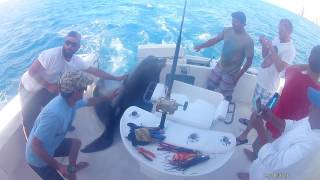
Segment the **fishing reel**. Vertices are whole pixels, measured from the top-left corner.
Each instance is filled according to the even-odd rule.
[[[158,112],[165,114],[174,114],[175,111],[179,109],[177,108],[180,106],[182,106],[184,111],[186,110],[188,106],[188,102],[187,101],[183,104],[177,103],[177,101],[176,100],[163,97],[161,97],[156,100],[151,100],[153,94],[156,88],[157,84],[156,82],[151,82],[148,86],[143,96],[144,102],[149,103],[155,104],[155,110]]]
[[[158,99],[156,103],[156,111],[158,112],[172,114],[177,110],[179,106],[182,106],[184,111],[187,109],[188,103],[189,102],[185,102],[183,105],[176,102],[177,101],[173,99],[169,99],[162,97]]]

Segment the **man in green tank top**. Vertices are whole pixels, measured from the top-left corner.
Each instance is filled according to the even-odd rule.
[[[220,34],[204,43],[194,47],[195,51],[200,51],[201,49],[213,46],[219,42],[223,40],[224,42],[220,60],[217,63],[215,67],[211,72],[209,76],[208,81],[207,87],[208,89],[217,91],[223,94],[226,100],[231,101],[234,88],[240,78],[247,70],[251,66],[254,53],[254,44],[252,39],[247,33],[244,28],[246,24],[246,17],[244,13],[239,11],[232,13],[232,27],[228,27],[223,30]],[[245,64],[243,63],[246,58]]]

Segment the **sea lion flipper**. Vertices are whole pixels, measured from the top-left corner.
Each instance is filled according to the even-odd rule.
[[[111,146],[113,142],[113,133],[111,136],[111,133],[107,133],[106,130],[101,136],[96,139],[91,143],[87,145],[82,149],[81,148],[81,152],[86,153],[90,153],[99,151],[104,150]]]

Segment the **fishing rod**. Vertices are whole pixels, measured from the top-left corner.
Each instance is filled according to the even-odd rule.
[[[185,15],[187,3],[187,0],[185,0],[183,14],[181,23],[180,28],[180,30],[176,46],[175,51],[174,57],[173,59],[173,63],[172,65],[170,74],[168,78],[169,78],[168,85],[167,83],[168,88],[166,92],[166,94],[165,98],[168,100],[170,100],[171,93],[173,85],[175,73],[176,72],[176,68],[178,60],[179,52],[180,52],[181,40],[182,30],[184,22]],[[166,118],[167,112],[162,112],[161,121],[159,126],[162,130],[164,127],[164,126]]]

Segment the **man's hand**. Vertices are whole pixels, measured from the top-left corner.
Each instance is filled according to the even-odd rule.
[[[270,110],[267,106],[263,105],[262,104],[261,110],[262,108],[262,112],[261,117],[266,121],[270,121],[271,117],[272,119],[274,115],[271,109]]]
[[[52,93],[58,93],[59,91],[59,86],[56,84],[48,84],[46,87],[47,90]]]
[[[59,163],[57,171],[58,170],[65,178],[69,179],[71,174],[68,172],[68,167],[69,166],[65,165]]]
[[[200,45],[194,47],[195,52],[198,52],[202,49]]]
[[[252,123],[252,127],[258,131],[259,131],[263,130],[264,126],[264,125],[263,121],[259,118],[254,118],[251,123]]]
[[[92,97],[88,99],[88,105],[90,106],[94,106],[98,104],[106,101],[110,101],[114,98],[119,95],[120,91],[120,89],[117,89],[112,92],[107,94],[108,95],[97,97]]]
[[[242,75],[240,72],[238,73],[234,76],[233,83],[235,86],[237,84]]]
[[[236,77],[234,80],[233,84],[234,83],[235,86],[237,84],[240,78],[241,77]]]
[[[268,49],[272,46],[272,42],[266,38],[266,37],[262,35],[262,36],[259,37],[259,41],[261,45]]]
[[[262,34],[259,38],[259,40],[260,44],[264,44],[266,42],[267,38],[263,35]]]
[[[269,56],[270,56],[272,60],[276,59],[276,58],[278,54],[277,49],[276,51],[275,47],[273,47],[269,49]]]
[[[258,138],[261,143],[261,145],[263,145],[269,142],[267,136],[267,129],[265,128],[263,120],[260,118],[253,118],[252,122],[251,123],[252,127],[257,130]]]
[[[260,117],[264,119],[266,121],[270,123],[279,130],[280,134],[281,133],[284,131],[286,123],[285,122],[285,121],[279,118],[274,114],[272,110],[267,107],[263,105],[262,108],[262,113]]]

